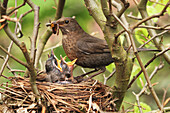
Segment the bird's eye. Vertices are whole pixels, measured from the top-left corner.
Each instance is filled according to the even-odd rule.
[[[66,25],[67,24],[69,23],[69,20],[66,20],[64,21]]]

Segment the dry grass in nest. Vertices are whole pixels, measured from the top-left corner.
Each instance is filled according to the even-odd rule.
[[[41,95],[44,104],[40,107],[35,101],[35,98],[31,89],[30,83],[28,78],[18,77],[12,79],[12,84],[2,84],[0,90],[1,93],[6,96],[3,99],[3,111],[10,111],[10,113],[16,111],[19,113],[23,113],[21,111],[33,112],[34,111],[43,113],[43,111],[45,111],[51,113],[64,113],[68,112],[79,113],[85,113],[89,112],[90,113],[94,111],[102,113],[103,111],[112,112],[115,110],[115,102],[114,104],[115,99],[112,98],[111,89],[111,88],[95,80],[91,80],[77,84],[61,84],[45,82],[38,82],[37,80],[37,86]]]

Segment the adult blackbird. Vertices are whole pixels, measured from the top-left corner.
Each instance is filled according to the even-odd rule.
[[[48,23],[47,26],[51,26],[52,29],[54,34],[58,33],[59,32],[58,30],[60,29],[63,35],[62,42],[63,47],[66,54],[70,60],[73,60],[77,58],[76,64],[83,67],[88,68],[95,68],[95,70],[77,77],[76,79],[80,78],[92,72],[94,72],[100,69],[101,69],[101,71],[95,74],[90,77],[91,78],[105,71],[105,67],[114,61],[112,58],[110,51],[107,44],[105,40],[100,39],[90,35],[84,31],[75,19],[70,17],[63,17],[56,21],[51,22],[53,23]]]
[[[95,68],[94,72],[100,69],[101,69],[101,71],[92,76],[92,77],[101,73],[105,71],[105,66],[106,66],[113,62],[113,60],[107,44],[105,40],[100,39],[90,35],[84,31],[75,19],[70,17],[64,17],[47,25],[48,26],[50,25],[52,28],[54,34],[57,33],[58,35],[58,28],[60,29],[63,35],[62,42],[63,47],[66,54],[70,60],[73,60],[77,58],[76,64],[83,67],[88,68]],[[85,73],[82,77],[86,75]],[[87,74],[89,74],[88,72]]]

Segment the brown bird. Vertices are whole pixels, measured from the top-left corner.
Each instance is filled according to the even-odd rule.
[[[70,17],[64,17],[60,19],[51,23],[48,23],[47,26],[51,26],[52,29],[54,34],[57,33],[58,35],[58,30],[60,29],[63,35],[62,42],[63,47],[66,54],[70,60],[73,60],[77,58],[76,64],[83,67],[88,68],[94,68],[96,69],[92,71],[82,75],[75,78],[76,79],[79,81],[81,81],[83,76],[84,77],[87,74],[89,74],[96,71],[100,69],[100,70],[102,70],[95,74],[90,77],[91,78],[99,74],[104,72],[106,70],[105,67],[106,66],[110,64],[114,61],[112,58],[110,51],[107,44],[105,40],[100,39],[90,35],[84,31],[75,19]]]
[[[100,69],[102,70],[90,77],[92,77],[104,72],[105,70],[105,66],[106,66],[113,62],[113,60],[107,44],[106,41],[92,36],[85,32],[77,22],[74,18],[68,17],[64,17],[47,25],[47,26],[49,25],[52,27],[53,33],[58,33],[58,28],[60,29],[63,35],[62,42],[63,47],[66,54],[70,60],[73,60],[77,58],[76,64],[83,67],[88,68],[95,68],[95,70],[88,73],[87,74],[94,72]],[[85,74],[80,77],[87,75]]]

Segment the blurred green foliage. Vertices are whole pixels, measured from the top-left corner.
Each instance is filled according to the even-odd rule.
[[[140,101],[141,108],[143,113],[146,113],[151,111],[151,109],[149,105],[145,103],[141,102]],[[136,106],[134,106],[134,113],[140,113],[139,108],[137,107],[137,103],[135,103]]]
[[[63,13],[63,16],[68,17],[76,16],[76,19],[78,22],[86,32],[91,33],[92,27],[94,31],[98,31],[98,27],[92,18],[89,14],[88,10],[86,8],[83,0],[66,0],[66,2]],[[44,33],[47,28],[46,29],[45,23],[49,22],[49,20],[54,20],[55,16],[56,9],[52,7],[56,7],[55,2],[52,0],[45,0],[47,1],[39,0],[32,0],[34,3],[40,7],[39,20],[40,24],[41,23],[38,37],[40,37]],[[169,64],[167,64],[163,57],[160,57],[155,60],[150,66],[148,66],[147,70],[149,74],[154,70],[155,66],[158,66],[159,62],[161,61],[165,63],[165,65],[163,69],[156,74],[152,81],[152,83],[159,82],[160,85],[154,87],[158,93],[159,98],[162,98],[163,92],[162,88],[166,88],[169,84],[170,76],[169,72],[170,74]],[[32,11],[24,17],[21,22],[22,26],[22,30],[24,35],[20,40],[25,42],[28,49],[29,47],[30,49],[30,44],[29,37],[32,37],[34,19],[34,15]],[[143,85],[143,82],[145,85],[145,79],[143,74],[140,75],[140,76],[134,84],[128,91],[126,94],[125,100],[124,101],[135,103],[135,100],[133,95],[131,92],[135,90],[135,92],[139,92]],[[136,42],[137,46],[144,43],[145,40],[146,42],[146,38],[150,38],[146,29],[140,28],[142,29],[137,29],[135,30],[135,34]],[[151,105],[152,109],[157,109],[156,105],[153,101],[153,100],[152,96],[143,96],[145,97],[141,97],[141,104],[148,112],[151,108],[150,107]],[[149,15],[154,15],[152,14],[158,13],[162,10],[163,6],[152,2],[148,2],[148,9]],[[8,44],[9,46],[10,41],[6,34],[1,29],[0,34],[0,44],[4,46],[7,50]],[[15,44],[14,43],[11,53],[16,57],[23,61],[25,61],[23,54],[21,52]],[[140,53],[140,55],[144,64],[151,58],[153,57],[154,53],[152,52],[147,52],[143,53]],[[44,48],[49,48],[56,43],[60,43],[59,42],[58,38],[62,38],[60,36],[54,35],[48,41],[47,46]],[[24,67],[10,58],[9,63],[9,64],[12,69],[25,70],[25,67]],[[65,56],[64,50],[63,50],[62,46],[60,46],[54,49],[55,56],[56,55],[59,59],[60,55]],[[28,5],[26,5],[19,9],[18,10],[17,18],[18,17],[31,9]],[[140,70],[139,64],[135,61],[131,78],[132,79]],[[113,71],[115,67],[114,64],[109,64],[111,65],[107,66],[107,70],[105,74],[107,76]],[[170,41],[170,35],[168,32],[165,36],[163,43],[164,44],[168,46]],[[80,67],[76,67],[74,71],[74,75],[79,75],[83,73]],[[43,63],[44,63],[47,58],[47,54],[50,54],[50,50],[43,54],[41,59]],[[128,12],[132,12],[137,15],[136,10],[134,10],[135,6],[131,6],[127,11]],[[9,71],[7,68],[3,73],[4,75],[9,76],[13,76]],[[14,0],[9,0],[8,8],[10,7],[14,7]],[[15,23],[9,22],[9,25],[13,32],[14,31],[15,25]],[[114,76],[108,81],[107,85],[112,85]],[[103,78],[102,75],[100,75],[95,78],[103,82]],[[159,0],[160,3],[165,4],[169,1],[167,0]],[[150,47],[155,48],[152,43],[148,43],[150,44],[145,46],[146,47]],[[0,77],[0,82],[3,82],[7,80],[2,77]],[[165,20],[162,20],[161,26],[162,24],[166,24],[169,22]],[[134,24],[136,21],[129,19],[129,23]],[[135,105],[134,109],[136,113],[138,113],[138,109]],[[23,3],[23,1],[22,0],[18,0],[18,5]],[[0,49],[0,55],[6,56],[5,55]],[[0,64],[2,64],[4,60],[0,59]],[[131,105],[123,104],[126,108],[127,107]],[[170,8],[168,8],[168,12],[170,15]],[[54,44],[53,40],[58,40]],[[156,22],[159,20],[155,19],[153,20]],[[167,95],[170,95],[169,89]],[[148,104],[148,102],[154,103],[152,104]],[[22,73],[17,73],[22,75],[24,74]],[[84,70],[88,71],[90,70],[86,69]],[[67,60],[69,60],[68,57]]]

